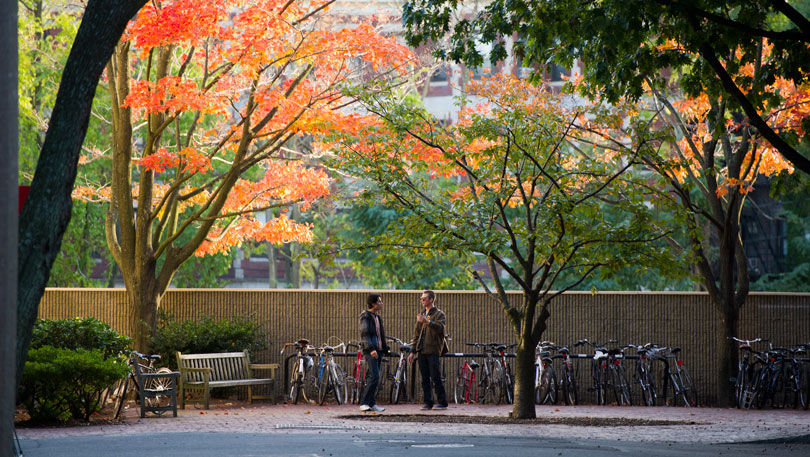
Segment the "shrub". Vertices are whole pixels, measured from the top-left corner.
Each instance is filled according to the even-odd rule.
[[[114,382],[124,377],[128,371],[128,367],[121,357],[106,357],[100,349],[92,350],[60,348],[45,345],[30,350],[24,367],[20,389],[20,399],[33,420],[66,420],[71,418],[88,420],[93,413],[99,410],[103,391]]]
[[[176,352],[189,353],[208,353],[238,351],[246,349],[254,353],[267,347],[267,335],[261,324],[247,316],[236,316],[229,320],[221,320],[217,321],[211,316],[204,316],[197,320],[176,321],[172,314],[161,312],[159,316],[159,323],[156,333],[151,341],[151,346],[154,352],[161,355],[161,364],[177,370]]]
[[[100,350],[106,358],[117,356],[125,352],[129,347],[132,341],[129,337],[120,335],[109,325],[92,317],[57,320],[38,319],[33,330],[31,344],[32,349],[38,348],[48,345],[56,348],[71,349]]]

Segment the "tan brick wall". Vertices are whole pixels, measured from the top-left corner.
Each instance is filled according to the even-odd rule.
[[[595,295],[588,293],[568,293],[559,297],[550,307],[551,316],[544,337],[560,344],[569,344],[581,337],[600,342],[614,337],[622,344],[654,342],[663,345],[682,346],[684,358],[698,385],[702,401],[713,401],[716,396],[712,377],[719,330],[719,316],[705,293],[602,292]],[[235,315],[255,315],[268,331],[271,341],[269,350],[251,357],[257,362],[283,362],[278,350],[283,343],[306,337],[315,344],[326,343],[330,336],[356,341],[359,337],[358,318],[365,306],[366,291],[342,290],[295,290],[171,289],[165,296],[161,306],[181,320],[207,315],[222,319]],[[768,294],[752,293],[743,309],[740,335],[747,338],[769,337],[775,346],[810,342],[810,294]],[[438,291],[436,304],[447,314],[449,332],[453,336],[452,352],[464,352],[466,341],[489,341],[514,342],[514,335],[501,309],[483,293],[464,291]],[[92,316],[108,323],[121,332],[131,334],[130,311],[125,290],[119,289],[47,289],[40,306],[39,317],[51,319]],[[419,305],[420,291],[383,291],[384,307],[382,314],[388,335],[409,340]],[[453,362],[446,366],[451,383],[455,366]],[[581,398],[589,401],[590,395],[582,391]],[[589,385],[589,379],[584,378],[581,387]],[[519,303],[521,296],[516,293],[512,297]]]

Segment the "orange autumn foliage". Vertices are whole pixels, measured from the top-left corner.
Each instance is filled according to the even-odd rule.
[[[342,94],[343,84],[407,71],[413,56],[393,38],[381,35],[370,24],[359,22],[343,28],[320,27],[330,0],[174,0],[147,3],[128,27],[121,41],[129,48],[127,66],[114,69],[130,78],[124,86],[118,86],[120,107],[134,127],[133,142],[143,140],[144,146],[126,145],[131,148],[132,199],[156,221],[171,213],[180,215],[182,230],[202,228],[209,236],[196,250],[196,256],[224,251],[249,239],[278,243],[311,240],[310,225],[297,223],[282,214],[261,224],[252,212],[298,204],[304,209],[330,192],[330,176],[320,168],[307,164],[304,155],[287,149],[290,139],[305,138],[328,125],[354,122],[341,109],[350,101]],[[105,187],[77,187],[74,198],[107,200],[119,194]],[[140,190],[148,182],[151,201],[142,201]],[[110,84],[119,82],[110,75],[104,75]],[[183,225],[184,217],[192,223]]]

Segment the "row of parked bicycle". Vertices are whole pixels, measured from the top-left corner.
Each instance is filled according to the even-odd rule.
[[[596,404],[633,405],[632,384],[639,384],[643,405],[652,406],[659,404],[697,406],[697,391],[692,378],[684,366],[679,347],[666,348],[650,343],[643,345],[627,345],[608,348],[608,344],[616,344],[615,339],[601,344],[582,339],[569,346],[561,346],[549,341],[543,341],[537,346],[535,365],[535,403],[540,404],[559,404],[574,405],[580,402],[580,367],[576,359],[590,359],[592,384],[586,390],[594,393]],[[484,352],[485,356],[483,365],[473,360],[464,361],[456,381],[455,399],[457,403],[479,402],[484,403],[511,403],[513,399],[513,377],[510,365],[507,361],[506,351],[515,346],[496,343],[466,343]],[[624,361],[635,359],[634,376],[632,381],[628,376]],[[572,348],[590,348],[589,353],[573,353]],[[631,348],[636,354],[625,354]]]
[[[632,384],[639,385],[643,405],[697,405],[697,391],[692,378],[684,366],[679,347],[661,347],[651,343],[637,346],[627,345],[608,348],[615,340],[600,345],[583,339],[567,347],[544,341],[537,346],[535,368],[535,403],[540,404],[578,404],[580,397],[580,369],[578,359],[590,359],[592,384],[585,390],[594,393],[596,404],[632,405],[633,401]],[[365,386],[365,362],[357,344],[340,342],[317,347],[304,338],[294,343],[284,344],[282,355],[289,346],[296,350],[289,374],[288,401],[296,404],[300,399],[321,404],[330,398],[339,403],[358,403]],[[514,394],[514,375],[509,359],[515,355],[507,352],[514,344],[468,342],[468,346],[475,348],[474,353],[445,355],[445,361],[454,356],[459,360],[452,392],[455,403],[512,403]],[[407,358],[411,348],[408,344],[397,338],[387,338],[399,346],[398,357],[385,364],[382,372],[380,392],[387,395],[391,404],[409,401],[408,367]],[[625,360],[636,360],[632,379],[628,378]],[[351,357],[352,362],[345,367],[336,361],[336,355]],[[572,348],[589,348],[589,353],[573,353]],[[443,376],[446,380],[446,362],[443,366]],[[627,354],[627,350],[633,350],[635,354]]]
[[[806,357],[810,352],[810,343],[800,344],[793,347],[772,347],[768,339],[758,338],[750,340],[730,338],[739,343],[740,356],[737,376],[731,380],[735,387],[735,396],[738,407],[746,409],[753,407],[763,408],[769,405],[776,408],[797,408],[810,409],[810,359]],[[757,351],[751,346],[756,343],[767,344],[767,349]]]

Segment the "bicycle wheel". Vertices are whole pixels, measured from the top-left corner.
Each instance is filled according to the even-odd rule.
[[[556,405],[558,401],[558,381],[555,370],[550,366],[551,377],[551,381],[548,392],[547,396],[548,404],[552,404]]]
[[[566,365],[564,368],[562,382],[562,398],[566,405],[574,405],[578,404],[578,396],[576,380],[570,367]]]
[[[548,401],[549,393],[552,389],[553,378],[553,374],[549,368],[544,368],[544,369],[540,377],[540,381],[539,385],[535,389],[535,404],[544,404]]]
[[[337,364],[333,364],[333,374],[335,379],[334,383],[335,395],[335,399],[338,404],[341,405],[347,401],[347,393],[346,374],[342,367]]]
[[[352,376],[347,376],[345,380],[346,388],[346,395],[345,400],[347,404],[356,404],[357,401],[355,387],[356,379]]]
[[[799,366],[797,372],[797,378],[796,383],[799,387],[799,394],[798,392],[799,401],[798,406],[805,410],[810,409],[810,370],[807,363],[802,362]]]
[[[479,382],[478,390],[480,403],[494,404],[497,399],[497,383],[494,377],[491,373],[484,373]]]
[[[786,408],[794,409],[800,406],[800,389],[801,376],[799,367],[790,366],[790,376],[785,376],[785,384],[784,393],[785,397],[784,406]]]
[[[607,374],[602,366],[598,362],[592,366],[593,373],[592,373],[594,382],[593,387],[595,395],[595,401],[597,405],[605,405],[606,403],[605,386]]]
[[[810,367],[807,363],[802,363],[801,369],[799,371],[799,379],[798,383],[799,387],[799,403],[801,407],[805,410],[810,409]]]
[[[458,375],[456,384],[454,390],[454,400],[456,404],[473,403],[478,400],[476,397],[476,385],[474,373],[470,370],[462,370]]]
[[[505,370],[502,370],[503,374],[503,381],[502,383],[504,387],[506,400],[506,404],[512,404],[514,397],[514,387],[513,378],[511,374],[511,368],[509,364],[506,364]]]
[[[318,404],[323,405],[330,391],[334,390],[333,381],[331,374],[326,374],[321,381],[318,387]]]
[[[680,367],[680,378],[681,396],[686,406],[693,407],[697,407],[697,394],[695,384],[689,372],[684,367]]]
[[[115,408],[115,412],[114,419],[118,419],[123,409],[123,407],[126,402],[126,395],[128,390],[129,382],[131,376],[130,372],[121,382],[117,390],[118,396],[116,400]]]
[[[747,389],[747,375],[745,367],[747,366],[747,362],[744,361],[739,364],[737,376],[735,382],[735,399],[737,408],[744,409],[744,403],[745,393]]]
[[[163,378],[157,378],[151,379],[146,387],[152,390],[170,392],[172,388],[171,378],[167,377]],[[169,394],[164,395],[158,395],[154,397],[146,398],[145,401],[146,406],[151,407],[165,407],[171,405],[171,399]],[[160,373],[171,373],[171,369],[163,367],[153,372]],[[159,416],[167,411],[152,411]]]
[[[768,369],[765,368],[758,371],[755,375],[754,389],[755,395],[755,403],[758,409],[763,409],[767,404],[770,399],[770,395],[769,388],[771,375]]]
[[[629,383],[627,380],[624,367],[620,365],[613,365],[613,367],[610,371],[611,375],[611,381],[616,402],[618,406],[632,406],[630,395]]]
[[[300,360],[297,360],[293,365],[292,375],[290,383],[290,393],[288,399],[289,402],[293,404],[297,404],[300,396],[303,385],[303,381],[300,377]]]
[[[788,374],[788,368],[783,364],[775,373],[771,381],[771,387],[772,395],[771,394],[772,403],[771,404],[773,408],[786,408],[789,402],[788,391],[792,389],[789,385],[790,380]]]
[[[504,377],[502,369],[497,365],[493,365],[490,375],[492,381],[493,393],[495,400],[495,404],[502,404],[507,400],[506,387],[504,384]]]
[[[407,401],[407,366],[403,363],[398,369],[394,377],[392,382],[390,400],[392,404],[396,404]]]
[[[639,381],[642,393],[642,401],[645,406],[655,406],[656,393],[655,388],[654,381],[649,374],[649,369],[642,366],[639,370]]]

